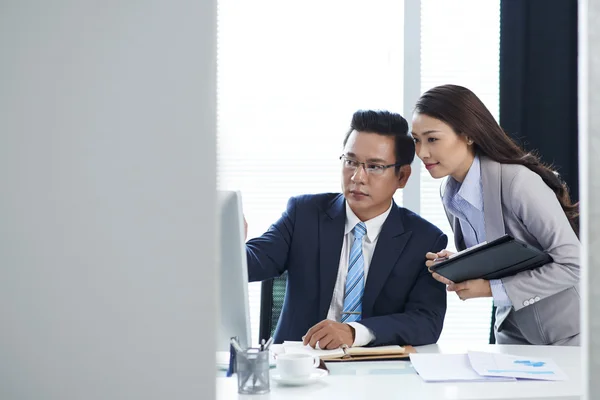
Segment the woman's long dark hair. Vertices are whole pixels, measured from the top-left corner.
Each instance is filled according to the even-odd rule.
[[[468,89],[457,85],[442,85],[429,90],[422,95],[415,106],[415,113],[427,115],[448,124],[457,134],[468,136],[474,143],[476,152],[500,163],[523,165],[539,175],[548,186],[553,190],[565,213],[574,231],[578,236],[579,203],[573,204],[570,198],[568,188],[557,172],[542,162],[534,152],[527,153],[510,138],[498,124],[490,112],[476,95]]]

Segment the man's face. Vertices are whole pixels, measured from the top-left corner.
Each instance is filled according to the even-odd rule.
[[[410,174],[410,166],[403,166],[396,175],[394,167],[388,168],[378,173],[372,168],[367,168],[372,172],[368,172],[361,163],[355,168],[348,165],[357,162],[366,163],[366,167],[395,164],[397,161],[395,155],[395,138],[388,136],[380,135],[376,133],[353,131],[348,138],[343,154],[351,162],[342,161],[342,189],[347,202],[355,214],[363,221],[371,219],[385,212],[390,205],[392,197],[398,188],[404,188]]]

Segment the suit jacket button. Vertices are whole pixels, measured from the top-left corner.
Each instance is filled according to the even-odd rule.
[[[524,306],[528,306],[530,304],[529,300],[525,300],[523,303]]]
[[[534,300],[537,302],[540,301],[540,297],[538,296],[536,296]]]

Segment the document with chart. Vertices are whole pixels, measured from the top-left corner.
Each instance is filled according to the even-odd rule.
[[[506,377],[513,377],[519,379],[526,379],[545,380],[560,381],[568,379],[566,375],[553,360],[546,358],[518,356],[503,354],[469,351],[468,355],[471,366],[479,375],[483,376]]]

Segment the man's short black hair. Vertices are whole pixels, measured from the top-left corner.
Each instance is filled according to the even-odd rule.
[[[343,144],[345,146],[350,135],[353,131],[378,134],[395,138],[395,153],[396,159],[394,163],[404,165],[410,165],[414,159],[415,153],[415,145],[412,137],[409,133],[407,121],[400,114],[382,110],[358,110],[353,115],[350,128],[345,137]],[[396,170],[398,172],[399,166]]]

